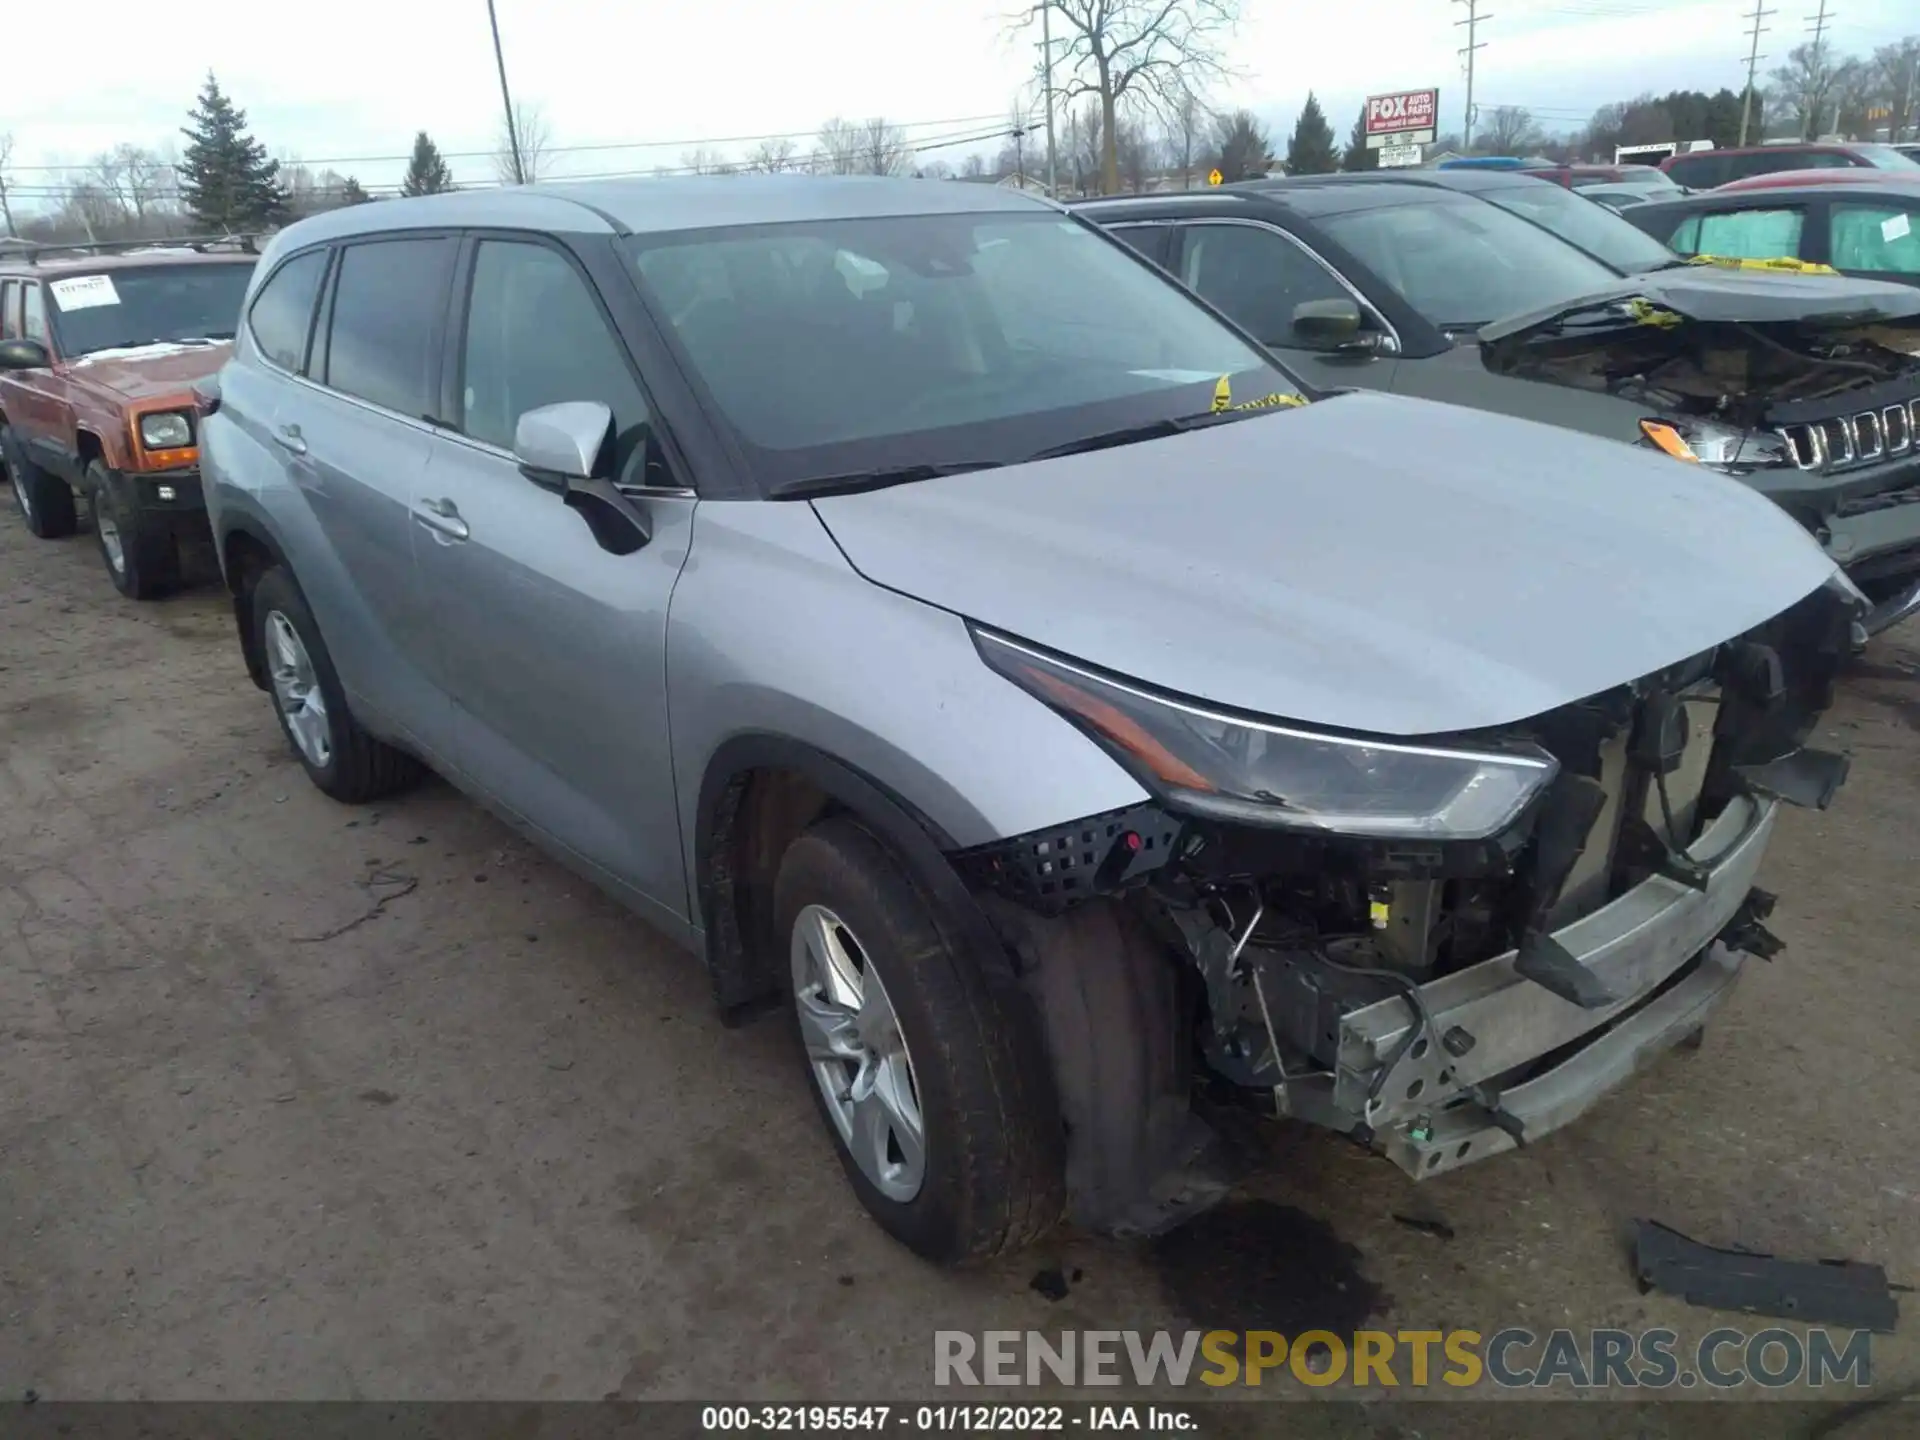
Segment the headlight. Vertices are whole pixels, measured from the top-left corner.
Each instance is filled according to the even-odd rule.
[[[173,449],[187,447],[193,443],[191,424],[185,413],[170,412],[142,416],[139,421],[140,436],[144,446],[149,449]]]
[[[1321,734],[1217,712],[1106,678],[1006,639],[975,630],[976,645],[989,665],[1074,722],[1169,806],[1189,813],[1261,825],[1298,828],[1360,837],[1473,840],[1495,835],[1510,825],[1558,772],[1552,756],[1531,748],[1502,752]]]
[[[1711,420],[1690,418],[1686,419],[1643,419],[1639,424],[1646,441],[1674,458],[1716,468],[1742,470],[1783,466],[1793,463],[1785,441],[1772,433],[1744,430]]]

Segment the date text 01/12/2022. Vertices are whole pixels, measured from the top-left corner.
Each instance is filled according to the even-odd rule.
[[[915,1433],[965,1432],[1023,1434],[1047,1432],[1123,1430],[1199,1434],[1199,1420],[1189,1409],[1156,1405],[1115,1404],[1041,1405],[942,1404],[911,1406],[879,1405],[728,1405],[702,1407],[702,1432],[774,1432],[816,1435],[847,1432],[903,1430]]]

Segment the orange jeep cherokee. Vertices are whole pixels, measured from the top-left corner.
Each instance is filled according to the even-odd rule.
[[[78,525],[78,497],[88,500],[102,556],[118,590],[136,600],[156,597],[176,585],[179,575],[177,540],[207,533],[200,483],[195,382],[224,365],[254,261],[251,239],[244,240],[143,242],[138,246],[42,247],[0,252],[0,460],[30,531],[43,539],[70,536]]]

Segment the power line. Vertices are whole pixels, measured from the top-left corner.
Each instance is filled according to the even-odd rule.
[[[1467,43],[1459,52],[1465,59],[1466,96],[1463,135],[1463,148],[1470,151],[1475,115],[1473,97],[1475,70],[1475,52],[1485,47],[1485,42],[1477,41],[1477,26],[1493,16],[1479,13],[1479,0],[1452,0],[1452,3],[1463,4],[1467,7],[1467,19],[1453,22],[1456,26],[1463,25],[1467,26]]]
[[[618,142],[549,146],[543,153],[549,155],[643,149],[681,149],[752,143],[771,140],[812,138],[818,134],[819,126],[807,130],[692,139],[628,142]],[[386,163],[404,163],[411,159],[410,152],[396,155],[369,155],[297,159],[291,162],[308,166],[327,166]],[[899,123],[893,127],[904,131],[960,124],[978,124],[1003,119],[1001,115],[976,115]],[[10,165],[9,172],[68,172],[86,167],[72,164],[46,164],[42,165]],[[491,159],[495,153],[492,149],[463,152],[441,152],[444,159]]]
[[[1760,23],[1764,18],[1778,12],[1761,8],[1761,0],[1755,0],[1755,9],[1748,18],[1752,21],[1749,55],[1747,65],[1747,80],[1742,102],[1742,115],[1739,136],[1739,145],[1744,146],[1748,143],[1751,107],[1754,92],[1756,67],[1759,59],[1763,58],[1758,50],[1759,37],[1767,28]]]

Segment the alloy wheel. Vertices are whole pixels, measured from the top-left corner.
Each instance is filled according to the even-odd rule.
[[[807,905],[795,919],[790,948],[794,997],[809,1063],[835,1129],[862,1174],[886,1197],[904,1204],[919,1193],[926,1174],[926,1135],[911,1058],[895,1011],[872,959],[845,922],[823,905]]]
[[[325,768],[332,756],[330,727],[324,696],[308,653],[293,623],[281,611],[271,611],[266,622],[270,681],[283,721],[300,753],[316,768]]]

